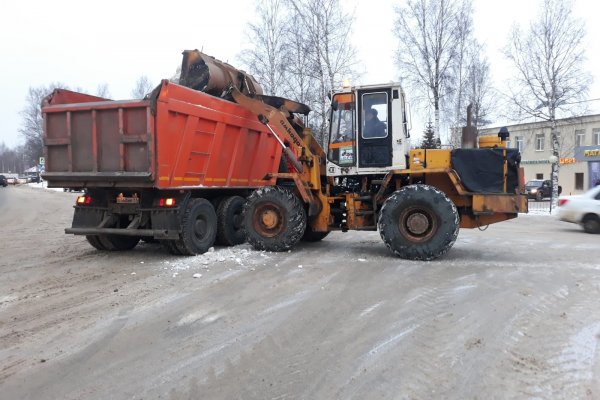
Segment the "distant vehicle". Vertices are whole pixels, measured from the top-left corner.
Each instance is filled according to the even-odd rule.
[[[8,183],[7,179],[4,175],[0,175],[0,186],[5,187],[9,184]]]
[[[586,233],[600,233],[600,186],[596,186],[585,193],[580,195],[566,196],[559,198],[558,205],[558,218],[562,221],[580,224]]]
[[[526,183],[525,187],[527,198],[530,199],[541,200],[545,198],[551,198],[552,193],[552,185],[550,180],[545,180],[537,179],[535,180],[531,180]],[[559,184],[558,191],[559,196],[562,192],[562,188]]]
[[[8,184],[12,184],[13,185],[17,183],[17,178],[13,177],[7,177],[6,179]]]
[[[40,183],[41,181],[40,176],[38,175],[27,175],[27,181],[30,183]]]

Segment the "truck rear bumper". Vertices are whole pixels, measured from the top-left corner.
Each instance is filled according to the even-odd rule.
[[[175,230],[165,230],[143,229],[130,229],[108,228],[98,228],[87,227],[83,228],[66,228],[64,233],[78,235],[105,235],[110,234],[110,235],[133,236],[140,236],[153,237],[157,239],[177,239],[179,236],[179,232]]]

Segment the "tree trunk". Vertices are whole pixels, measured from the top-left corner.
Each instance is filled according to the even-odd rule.
[[[559,147],[557,133],[557,124],[555,118],[551,122],[551,129],[552,151],[552,155],[556,158],[552,160],[551,176],[552,188],[551,205],[551,209],[557,208],[559,192],[558,194],[559,168]]]

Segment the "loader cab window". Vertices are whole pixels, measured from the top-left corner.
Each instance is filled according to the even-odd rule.
[[[350,93],[341,93],[333,96],[332,105],[330,129],[328,157],[329,161],[341,166],[350,166],[355,165],[355,134],[356,130],[355,105],[354,95]]]
[[[374,139],[385,138],[388,134],[388,93],[384,92],[377,92],[373,93],[366,93],[362,95],[362,106],[363,116],[362,137],[364,139]]]

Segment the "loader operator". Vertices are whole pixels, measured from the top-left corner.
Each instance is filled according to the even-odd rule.
[[[386,127],[384,123],[378,119],[378,113],[376,109],[368,108],[365,113],[365,122],[363,134],[363,138],[380,138],[386,136]]]

